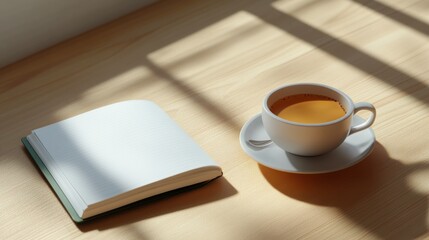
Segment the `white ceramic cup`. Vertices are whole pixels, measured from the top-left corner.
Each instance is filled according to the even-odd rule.
[[[338,147],[348,136],[371,126],[375,120],[376,114],[376,110],[372,104],[365,102],[354,103],[346,94],[335,88],[317,83],[301,83],[282,86],[273,90],[267,94],[263,101],[262,118],[264,128],[271,139],[275,144],[289,153],[304,156],[315,156],[324,154]],[[318,124],[308,124],[289,121],[279,117],[270,111],[270,107],[277,101],[284,97],[298,94],[310,94],[326,96],[339,102],[346,112],[341,118],[331,121]],[[366,110],[372,112],[366,121],[356,126],[352,126],[352,119],[354,114],[362,110]]]

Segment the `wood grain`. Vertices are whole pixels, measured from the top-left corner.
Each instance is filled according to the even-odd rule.
[[[429,122],[429,3],[424,0],[401,1],[397,0],[371,1],[367,0],[293,1],[250,0],[234,1],[175,1],[165,0],[6,67],[0,70],[0,239],[239,239],[429,239],[428,195],[429,191],[429,150],[428,146]],[[159,104],[223,167],[224,177],[206,187],[142,205],[81,225],[74,224],[23,148],[20,139],[34,129],[107,104],[128,99],[149,99]],[[377,140],[374,151],[364,161],[346,170],[322,175],[299,175],[279,172],[259,165],[242,151],[237,138],[241,128],[249,118],[260,112],[262,99],[269,90],[280,85],[294,82],[319,82],[339,88],[350,95],[354,101],[368,101],[375,105],[379,114],[373,127]]]

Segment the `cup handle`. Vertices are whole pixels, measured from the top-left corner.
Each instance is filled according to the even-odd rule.
[[[375,107],[371,104],[367,102],[360,102],[354,104],[354,113],[355,115],[358,111],[365,110],[370,111],[371,113],[370,117],[364,122],[356,126],[353,126],[350,131],[349,135],[353,134],[357,132],[365,129],[369,127],[374,123],[376,115],[376,111]]]

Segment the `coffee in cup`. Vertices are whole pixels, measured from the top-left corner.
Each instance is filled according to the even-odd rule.
[[[374,106],[366,102],[355,103],[344,93],[339,90],[329,86],[313,83],[302,83],[282,86],[268,93],[263,102],[262,119],[265,130],[273,142],[287,152],[298,155],[307,156],[314,156],[324,154],[338,147],[349,135],[370,127],[373,123],[375,119],[376,113]],[[372,113],[365,122],[356,126],[352,125],[353,115],[362,110],[366,110]]]
[[[287,96],[280,99],[270,106],[270,111],[282,118],[286,120],[299,123],[310,124],[316,124],[333,121],[340,118],[346,114],[346,112],[339,102],[331,98],[325,96],[313,94],[296,94],[298,95]]]

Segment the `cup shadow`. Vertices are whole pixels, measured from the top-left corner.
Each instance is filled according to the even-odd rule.
[[[415,190],[407,184],[407,177],[419,168],[429,168],[429,165],[406,165],[397,160],[390,158],[382,144],[376,142],[373,152],[361,162],[352,167],[336,172],[330,173],[309,175],[288,173],[278,171],[259,165],[260,171],[272,187],[285,195],[294,199],[316,205],[335,207],[356,224],[366,229],[382,239],[414,239],[428,232],[426,221],[428,214],[428,203],[426,195]],[[398,219],[397,222],[391,219]]]

